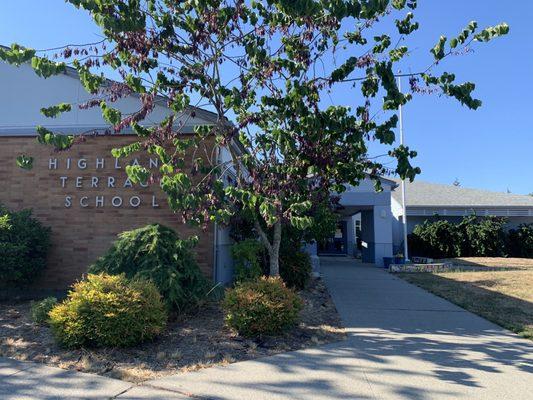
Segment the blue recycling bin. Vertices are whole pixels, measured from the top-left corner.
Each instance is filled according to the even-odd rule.
[[[385,268],[389,268],[390,264],[392,264],[393,260],[393,258],[391,257],[383,257],[383,263]]]
[[[394,259],[394,264],[399,264],[401,265],[405,264],[405,258],[402,256],[395,256]]]

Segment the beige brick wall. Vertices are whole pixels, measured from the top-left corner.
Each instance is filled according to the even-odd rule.
[[[66,287],[85,273],[89,264],[104,253],[120,232],[153,223],[160,223],[176,229],[180,236],[198,235],[200,240],[196,249],[197,259],[202,270],[209,278],[213,275],[213,227],[203,231],[181,223],[180,218],[169,209],[165,196],[155,184],[145,189],[136,185],[132,188],[124,187],[127,176],[123,168],[128,161],[120,160],[120,169],[116,168],[115,161],[110,152],[112,148],[131,142],[136,137],[128,136],[110,136],[90,137],[66,152],[55,152],[52,148],[38,144],[35,137],[0,137],[0,202],[14,210],[32,208],[35,217],[52,229],[52,246],[46,271],[36,285],[42,288],[58,289]],[[34,168],[28,171],[16,166],[15,159],[20,153],[35,157]],[[116,195],[122,199],[121,207],[114,207],[111,202]],[[87,167],[80,170],[77,162],[81,159],[86,159]],[[139,157],[139,163],[149,166],[147,157]],[[50,168],[50,159],[57,159],[57,168]],[[104,158],[104,167],[95,163],[97,158]],[[109,187],[108,177],[114,178],[115,187]],[[130,203],[131,197],[135,206],[139,198],[142,204],[134,208]],[[156,197],[157,208],[152,207],[152,195]],[[67,196],[71,196],[71,205],[67,207]],[[66,169],[69,157],[71,161],[70,169]],[[120,201],[115,198],[115,205]]]

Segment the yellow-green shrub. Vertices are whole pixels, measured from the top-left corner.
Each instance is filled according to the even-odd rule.
[[[98,346],[121,347],[130,346],[153,338],[165,329],[167,317],[165,306],[155,285],[149,281],[139,280],[129,280],[123,275],[89,274],[86,279],[76,283],[64,301],[53,308],[49,313],[51,326],[55,337],[58,342],[66,347]]]
[[[242,335],[247,336],[274,335],[281,333],[289,329],[297,323],[299,313],[303,304],[297,294],[287,287],[279,277],[263,277],[258,280],[238,283],[233,289],[227,289],[223,305],[226,315],[226,323]]]

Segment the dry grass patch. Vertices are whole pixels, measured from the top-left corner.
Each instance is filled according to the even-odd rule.
[[[456,265],[462,265],[484,267],[516,268],[521,269],[533,269],[533,259],[523,258],[490,257],[458,257],[454,258],[451,258],[435,260],[437,262],[450,262]]]
[[[522,336],[533,340],[533,270],[517,270],[513,271],[490,271],[431,273],[402,273],[397,275],[408,281],[456,304]]]

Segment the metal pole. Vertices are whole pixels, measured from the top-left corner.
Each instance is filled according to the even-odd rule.
[[[409,259],[408,254],[407,231],[407,223],[406,204],[406,200],[405,179],[401,179],[402,204],[402,210],[403,216],[402,220],[403,228],[404,250],[404,257],[406,261]],[[399,122],[400,140],[400,144],[403,145],[404,143],[403,122],[402,113],[402,106],[400,103],[399,110]],[[398,88],[401,93],[401,77],[398,77]]]

